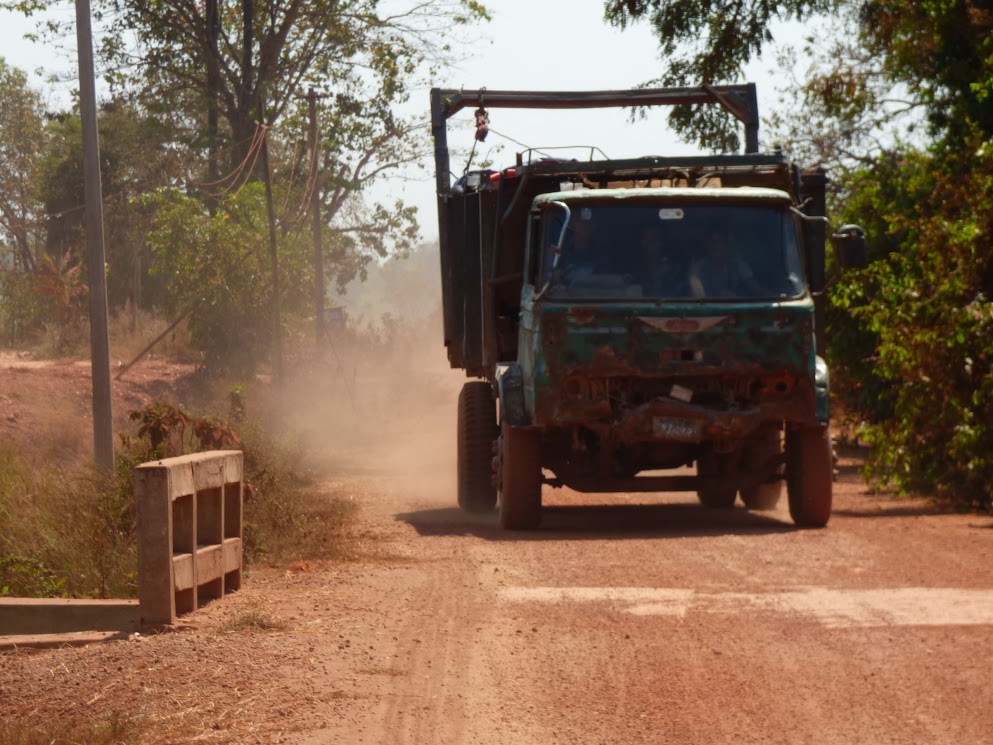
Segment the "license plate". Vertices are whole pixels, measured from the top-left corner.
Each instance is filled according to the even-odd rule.
[[[700,442],[701,424],[698,420],[692,420],[661,418],[653,418],[653,434],[657,437],[662,439],[691,442]]]

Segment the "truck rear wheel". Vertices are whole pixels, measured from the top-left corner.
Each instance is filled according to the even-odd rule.
[[[820,426],[786,429],[786,475],[789,510],[794,523],[800,527],[824,527],[829,520],[832,508],[833,462],[830,436],[828,426]]]
[[[501,429],[500,460],[500,521],[503,528],[511,530],[533,530],[539,526],[542,514],[541,495],[542,477],[540,439],[540,431],[514,426],[504,422]]]
[[[734,470],[733,454],[719,454],[708,448],[697,460],[697,474],[701,477],[713,478],[730,475]],[[721,486],[723,487],[699,489],[696,493],[701,504],[710,509],[729,509],[733,507],[737,496],[737,489],[733,486]]]
[[[468,513],[482,513],[492,510],[496,504],[497,492],[493,482],[492,445],[499,434],[496,422],[496,407],[490,384],[479,381],[465,383],[460,393],[458,401],[457,442],[457,493],[459,506]]]

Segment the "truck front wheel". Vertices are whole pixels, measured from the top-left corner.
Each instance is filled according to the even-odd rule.
[[[537,430],[517,427],[504,422],[501,429],[500,458],[500,521],[503,528],[511,530],[533,530],[539,526],[542,514],[541,495],[542,480],[540,434]]]
[[[821,425],[812,427],[791,427],[786,430],[786,476],[789,510],[794,523],[800,527],[824,527],[830,519],[832,504],[833,461],[830,436],[828,426]]]
[[[492,460],[492,445],[499,435],[496,420],[496,407],[491,387],[487,382],[474,381],[464,384],[458,400],[457,445],[457,493],[459,506],[467,513],[483,513],[492,510],[496,504],[497,494],[493,481]]]

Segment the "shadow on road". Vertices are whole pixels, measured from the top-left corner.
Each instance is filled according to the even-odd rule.
[[[900,503],[889,505],[881,505],[875,502],[861,509],[857,508],[836,508],[832,511],[833,516],[859,519],[868,518],[887,518],[954,515],[955,513],[921,500],[917,500],[913,503]]]
[[[600,540],[639,537],[704,537],[724,535],[755,535],[796,531],[793,525],[763,514],[749,512],[740,507],[729,510],[709,510],[694,504],[661,504],[657,505],[550,506],[544,508],[541,527],[536,531],[505,531],[499,525],[496,512],[483,515],[469,515],[454,507],[419,510],[396,515],[397,519],[408,523],[424,536],[444,536],[471,535],[494,541]]]

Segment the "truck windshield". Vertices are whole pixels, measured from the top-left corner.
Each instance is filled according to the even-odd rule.
[[[650,205],[574,204],[563,250],[547,296],[556,299],[609,299],[642,298],[678,300],[714,298],[736,300],[782,299],[798,297],[805,291],[796,224],[791,214],[780,205],[748,204],[703,204],[693,202],[682,204]],[[553,250],[565,215],[548,212],[542,232],[543,284],[551,274]]]

